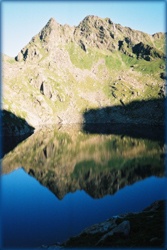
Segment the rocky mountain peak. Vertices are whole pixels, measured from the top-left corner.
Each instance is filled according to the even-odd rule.
[[[153,124],[164,122],[162,112],[159,112],[159,106],[163,106],[165,91],[164,83],[166,78],[165,73],[165,34],[158,33],[153,36],[147,34],[112,22],[110,18],[102,18],[90,15],[83,19],[77,27],[71,27],[68,25],[61,25],[53,18],[50,19],[42,30],[36,35],[32,39],[20,52],[16,58],[17,62],[14,59],[5,57],[3,58],[4,82],[6,86],[6,93],[3,98],[3,107],[14,114],[19,117],[23,117],[30,125],[35,126],[42,124],[62,123],[105,122],[111,121],[114,122],[135,122],[139,123],[147,122]],[[142,112],[137,110],[140,106],[141,100],[148,100],[146,104],[153,106],[154,102],[149,102],[153,99],[157,99],[157,106],[153,107],[150,112],[147,113],[148,107],[142,109]],[[133,101],[138,101],[138,106],[131,110],[131,104],[133,107]],[[148,113],[144,119],[142,115]]]
[[[49,36],[52,36],[52,34],[58,33],[60,25],[58,24],[54,18],[53,18],[49,19],[49,20],[45,26],[41,31],[39,34],[40,38],[43,42],[48,42],[49,40]]]
[[[51,17],[48,22],[48,24],[53,25],[56,23],[57,24],[56,20],[52,17]]]
[[[147,34],[143,32],[134,30],[128,27],[124,27],[119,24],[116,24],[108,17],[104,19],[100,17],[92,15],[88,15],[82,20],[78,26],[71,27],[68,25],[60,25],[52,16],[49,20],[43,29],[35,36],[33,38],[28,45],[23,48],[23,49],[15,59],[19,61],[24,60],[24,61],[31,60],[35,61],[39,60],[50,51],[54,52],[53,51],[60,46],[74,42],[82,48],[86,53],[89,47],[96,47],[103,50],[108,50],[112,52],[118,50],[134,58],[134,51],[133,47],[141,42],[144,44],[154,48],[155,46],[154,41],[160,41],[162,43],[166,36],[162,32],[154,34],[153,36]],[[156,54],[160,55],[160,51],[156,51]],[[151,58],[147,56],[146,60],[151,60]],[[157,46],[159,42],[156,42]],[[163,58],[163,55],[159,56]],[[144,57],[141,55],[142,59]],[[154,52],[151,54],[155,54]]]
[[[75,27],[71,27],[68,25],[60,25],[54,18],[50,18],[46,25],[44,27],[38,34],[34,36],[30,42],[22,49],[16,57],[15,59],[18,61],[23,61],[21,60],[27,61],[31,61],[35,62],[40,60],[48,55],[48,52],[54,52],[54,49],[58,47],[58,45],[63,44],[65,44],[71,41],[73,41],[73,34]]]
[[[117,44],[119,43],[117,41],[113,41],[116,37],[115,35],[117,32],[115,28],[115,24],[108,18],[104,19],[97,16],[89,15],[84,18],[76,28],[74,32],[75,39],[79,45],[80,43],[82,48],[86,48],[87,46],[96,47],[100,49],[105,49],[114,50],[118,48]]]
[[[104,19],[97,16],[91,15],[89,15],[85,17],[81,22],[78,27],[82,29],[84,28],[85,30],[89,25],[90,30],[91,28],[100,29],[102,30],[106,28],[106,29],[109,28],[108,25],[113,25],[114,23],[110,20],[112,19],[106,18]]]
[[[166,34],[162,32],[157,32],[159,33],[156,33],[152,35],[155,40],[165,39],[165,36]]]
[[[41,31],[41,32],[45,30],[54,30],[59,26],[60,26],[54,18],[52,18],[54,17],[50,18],[46,25],[44,27]]]

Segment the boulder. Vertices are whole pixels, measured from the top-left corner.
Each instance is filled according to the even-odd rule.
[[[33,61],[39,60],[43,57],[42,56],[39,51],[35,46],[33,46],[31,47],[26,49],[25,47],[24,56],[24,60],[28,60],[26,59]]]
[[[23,54],[20,52],[19,52],[15,59],[17,59],[15,60],[19,62],[23,60]]]
[[[123,234],[124,236],[128,236],[130,232],[130,222],[128,221],[124,221],[121,223],[116,227],[102,237],[96,244],[96,246],[101,245],[101,243],[102,243],[108,238],[106,237],[113,236],[115,234]]]
[[[42,82],[40,89],[40,92],[47,97],[50,98],[52,97],[52,93],[51,88],[49,84],[45,82]]]

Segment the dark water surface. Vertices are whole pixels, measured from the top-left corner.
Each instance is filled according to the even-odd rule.
[[[4,248],[13,248],[34,247],[42,245],[50,245],[55,243],[64,241],[70,237],[78,234],[87,227],[93,224],[101,222],[115,215],[128,212],[135,212],[140,211],[156,200],[166,199],[167,178],[165,176],[165,146],[163,140],[156,138],[136,138],[128,133],[122,135],[115,133],[91,133],[85,132],[79,127],[47,127],[39,130],[24,141],[16,146],[14,150],[6,154],[2,161],[2,172],[1,183],[2,189],[1,196],[2,208],[2,242]]]

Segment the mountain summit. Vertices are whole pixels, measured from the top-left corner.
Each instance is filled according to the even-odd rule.
[[[18,54],[15,58],[3,56],[3,109],[24,120],[33,127],[44,124],[67,123],[104,123],[108,122],[125,123],[158,124],[164,124],[165,70],[165,34],[160,32],[152,35],[116,24],[109,18],[104,19],[96,16],[89,15],[82,20],[78,26],[61,25],[57,23],[55,19],[51,18],[43,29],[36,35],[32,39]]]
[[[19,54],[15,59],[19,61],[23,59],[25,60],[30,57],[32,59],[39,59],[40,56],[36,48],[33,48],[33,44],[35,47],[44,48],[46,53],[52,49],[60,43],[65,44],[71,42],[76,42],[85,52],[87,47],[96,47],[100,49],[106,49],[112,52],[116,50],[121,50],[128,55],[133,57],[133,53],[148,54],[146,60],[153,59],[148,56],[154,57],[158,56],[162,59],[164,55],[162,51],[163,47],[158,46],[157,41],[161,41],[163,46],[165,45],[162,41],[165,37],[165,34],[161,33],[154,34],[152,36],[140,31],[136,31],[131,29],[127,27],[123,27],[119,24],[114,23],[108,18],[102,19],[97,16],[93,16],[89,15],[83,19],[77,27],[71,27],[67,25],[61,26],[63,25],[58,24],[54,18],[51,18],[46,25],[39,34],[35,36],[32,40],[21,52],[22,56]],[[147,44],[147,52],[143,50],[143,44]],[[138,44],[137,50],[133,47]],[[27,57],[28,52],[32,55]],[[26,50],[31,47],[30,51]],[[150,53],[151,50],[154,53]],[[38,43],[43,43],[37,45]],[[142,44],[140,47],[140,42]]]

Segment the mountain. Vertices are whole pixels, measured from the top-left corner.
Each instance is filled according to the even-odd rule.
[[[11,113],[16,117],[26,121],[32,127],[37,127],[38,125],[62,123],[89,123],[96,122],[104,123],[108,122],[119,123],[132,123],[159,125],[165,124],[164,112],[165,94],[165,34],[160,32],[152,35],[113,23],[109,18],[102,19],[96,16],[86,16],[78,26],[71,27],[67,24],[63,26],[57,23],[55,19],[51,18],[43,29],[13,58],[3,55],[2,60],[3,86],[2,113],[5,117],[4,111]],[[9,124],[4,123],[4,126],[9,127]]]

